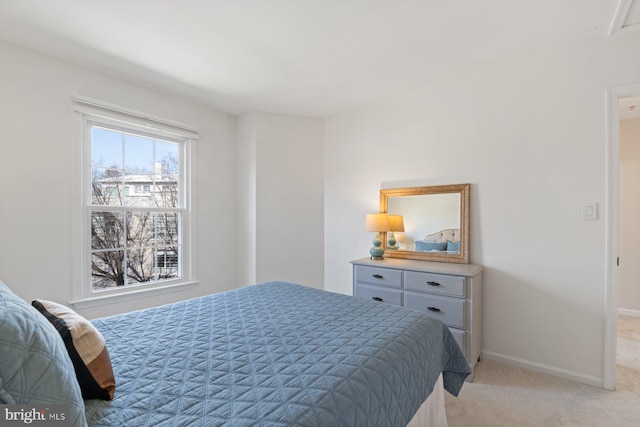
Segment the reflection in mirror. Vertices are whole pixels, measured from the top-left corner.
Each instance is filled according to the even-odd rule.
[[[440,194],[394,197],[388,197],[388,214],[401,213],[405,224],[404,233],[395,233],[395,239],[399,250],[416,251],[437,251],[448,250],[459,254],[460,216],[460,198],[458,193],[450,193],[446,194]],[[448,242],[454,243],[447,249]],[[429,211],[429,215],[424,214]],[[387,249],[392,248],[387,245]]]
[[[469,184],[387,189],[380,191],[380,211],[402,216],[404,231],[389,233],[385,243],[386,251],[385,255],[389,257],[419,259],[445,262],[468,263],[469,205]]]

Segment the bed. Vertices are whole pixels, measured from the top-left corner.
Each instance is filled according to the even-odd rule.
[[[93,320],[92,324],[104,336],[117,384],[113,400],[85,399],[83,416],[89,426],[251,426],[391,426],[424,425],[425,419],[446,423],[442,416],[423,412],[435,398],[442,410],[442,387],[456,396],[470,371],[468,363],[445,325],[419,312],[388,304],[372,302],[284,282],[270,282],[154,308]]]
[[[444,229],[434,233],[426,235],[423,240],[415,241],[415,251],[425,252],[460,253],[460,229]]]

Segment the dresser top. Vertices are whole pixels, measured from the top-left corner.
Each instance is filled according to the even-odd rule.
[[[360,265],[385,268],[408,270],[446,274],[465,276],[469,277],[477,274],[484,268],[480,265],[469,264],[447,263],[417,260],[394,258],[387,258],[380,260],[373,260],[369,258],[364,258],[352,261],[350,262],[355,265]]]

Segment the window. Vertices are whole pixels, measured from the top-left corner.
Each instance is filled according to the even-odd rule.
[[[81,260],[78,297],[85,298],[109,291],[119,293],[145,286],[154,288],[168,284],[178,284],[192,280],[191,239],[191,161],[193,131],[143,117],[80,100],[75,100],[76,111],[81,112],[82,144],[82,201]]]

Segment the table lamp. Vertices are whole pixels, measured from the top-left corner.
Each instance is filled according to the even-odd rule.
[[[388,215],[388,219],[390,228],[387,245],[388,249],[395,249],[395,250],[399,249],[399,245],[398,245],[395,237],[394,232],[404,232],[404,224],[402,215]]]
[[[371,232],[375,232],[376,235],[373,241],[373,245],[370,250],[371,258],[375,260],[383,260],[384,250],[382,246],[381,232],[385,232],[390,231],[390,227],[388,215],[385,213],[379,213],[377,214],[367,214],[365,222],[365,230]]]

